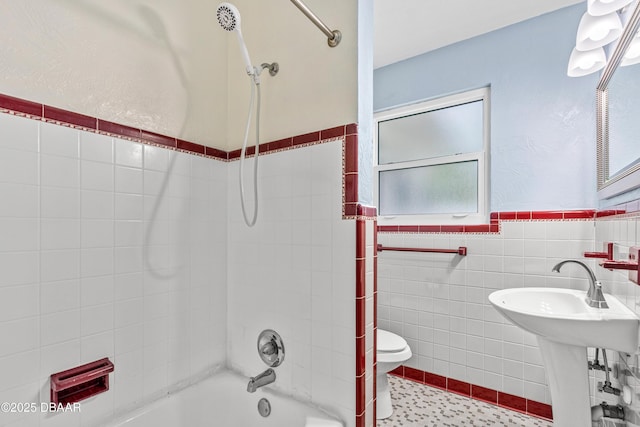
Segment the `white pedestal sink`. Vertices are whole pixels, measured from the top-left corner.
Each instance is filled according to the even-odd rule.
[[[519,327],[536,335],[549,381],[555,427],[590,427],[591,423],[587,360],[587,347],[595,347],[631,353],[637,351],[640,320],[637,315],[613,296],[605,294],[609,309],[590,308],[585,301],[586,292],[568,289],[544,288],[519,288],[502,290],[491,293],[489,299],[492,305],[506,318]]]

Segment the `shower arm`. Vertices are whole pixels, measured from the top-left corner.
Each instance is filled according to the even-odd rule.
[[[341,32],[338,30],[332,30],[319,19],[301,0],[291,0],[292,3],[308,18],[325,34],[328,38],[327,42],[330,47],[334,47],[338,45],[341,40]]]

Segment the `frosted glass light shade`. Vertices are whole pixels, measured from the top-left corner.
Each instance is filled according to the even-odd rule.
[[[576,42],[576,49],[583,51],[592,50],[606,45],[617,39],[620,35],[622,31],[622,24],[620,18],[616,12],[609,14],[595,17],[586,12],[582,17],[577,31]]]
[[[632,2],[634,0],[588,0],[588,13],[593,16],[600,16],[609,14],[623,8]]]
[[[570,57],[567,71],[568,77],[581,77],[593,73],[602,69],[606,64],[606,57],[604,48],[600,47],[595,49],[587,51],[582,51],[575,48],[573,50]]]

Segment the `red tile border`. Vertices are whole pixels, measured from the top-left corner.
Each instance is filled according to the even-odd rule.
[[[271,142],[268,143],[268,149],[269,151],[273,151],[287,149],[291,148],[293,145],[292,138],[286,138],[284,139],[283,139]]]
[[[201,145],[182,140],[178,139],[177,142],[177,148],[186,151],[201,154],[206,154],[206,147]]]
[[[498,406],[500,406],[513,410],[526,413],[527,409],[527,399],[517,396],[501,392],[498,392]]]
[[[234,150],[230,152],[142,129],[116,123],[51,106],[14,97],[8,95],[0,94],[0,112],[51,121],[61,125],[77,127],[107,135],[140,142],[163,146],[172,149],[177,149],[192,153],[206,156],[225,161],[239,159],[241,150]],[[357,142],[357,125],[352,123],[338,126],[261,144],[260,149],[261,154],[267,154],[280,150],[293,148],[298,145],[317,143],[327,140],[343,137],[354,134]],[[254,147],[247,148],[247,154],[253,153]]]
[[[99,119],[97,124],[98,126],[98,131],[101,133],[106,133],[112,136],[118,136],[123,137],[126,139],[134,139],[137,141],[141,141],[141,130],[127,126]]]
[[[424,372],[424,383],[434,387],[445,389],[446,389],[447,385],[447,378],[443,376],[426,372]]]
[[[225,151],[210,147],[205,147],[205,155],[209,156],[210,157],[214,157],[221,160],[229,160],[229,154]]]
[[[320,139],[322,140],[341,137],[345,136],[345,125],[335,127],[331,128],[320,131]]]
[[[552,409],[551,405],[541,403],[529,400],[527,400],[527,412],[528,414],[551,420],[553,419]]]
[[[471,396],[471,384],[466,382],[461,381],[449,378],[447,380],[447,390],[455,393],[463,395],[469,397]]]
[[[425,372],[420,370],[405,366],[403,372],[404,378],[410,379],[423,383],[425,382]]]
[[[375,207],[362,205],[363,204],[357,204],[356,211],[356,213],[358,217],[375,219],[377,214],[377,210]]]
[[[358,139],[357,135],[350,135],[345,138],[345,158],[344,173],[358,173]]]
[[[156,144],[172,148],[177,148],[177,142],[176,138],[174,138],[164,135],[152,132],[145,130],[141,130],[141,140],[154,144]]]
[[[548,420],[552,420],[552,409],[551,405],[546,404],[527,399],[517,396],[476,385],[409,367],[401,366],[390,372],[393,375],[458,394],[462,395],[494,405],[517,411]]]
[[[28,115],[37,118],[41,118],[43,115],[43,106],[44,105],[6,95],[0,95],[0,110],[20,115]]]
[[[43,108],[43,118],[47,121],[52,121],[56,123],[70,125],[74,127],[78,127],[93,130],[97,130],[97,119],[92,117],[69,111],[44,105]]]
[[[490,213],[490,224],[468,225],[380,225],[376,229],[380,233],[500,233],[500,221],[531,221],[554,220],[591,220],[604,217],[623,214],[632,212],[630,210],[615,209],[606,211],[584,210],[558,211],[526,211],[518,212],[514,211],[496,212]],[[636,206],[640,209],[640,202],[634,205],[632,201],[626,206]]]
[[[355,317],[356,321],[355,330],[356,338],[364,337],[366,333],[366,297],[355,298]]]
[[[356,415],[364,414],[366,409],[366,378],[363,374],[362,376],[356,378]]]
[[[498,391],[494,390],[480,386],[472,385],[471,397],[475,399],[484,401],[493,404],[497,404]]]
[[[319,131],[315,131],[317,132],[313,132],[301,135],[295,136],[292,139],[292,146],[294,146],[306,144],[316,142],[321,140]]]
[[[365,376],[366,372],[366,337],[362,336],[356,338],[356,378],[361,376]]]

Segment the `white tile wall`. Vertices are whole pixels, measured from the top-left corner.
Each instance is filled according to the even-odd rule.
[[[454,248],[467,245],[469,253],[465,258],[447,254],[435,254],[380,252],[378,259],[378,327],[400,334],[406,339],[413,351],[413,357],[407,362],[407,366],[545,403],[551,403],[546,379],[535,337],[512,325],[498,314],[488,302],[488,295],[496,289],[541,286],[587,288],[583,272],[567,264],[559,275],[550,271],[554,264],[564,259],[582,259],[583,252],[594,250],[594,221],[502,221],[501,234],[379,234],[378,242],[387,246],[430,247]]]
[[[226,282],[227,210],[224,201],[227,197],[227,167],[226,163],[10,115],[0,115],[0,288],[0,402],[49,402],[48,375],[103,357],[110,357],[117,367],[111,377],[112,390],[84,403],[82,414],[0,414],[0,426],[86,426],[123,408],[138,404],[174,384],[225,362],[226,322]]]
[[[597,250],[603,250],[605,243],[614,242],[614,259],[627,260],[630,246],[640,246],[639,222],[640,217],[636,216],[622,217],[606,217],[596,220],[595,245]],[[637,424],[640,423],[640,403],[638,397],[640,393],[640,381],[634,377],[640,378],[638,352],[629,356],[617,354],[609,350],[608,357],[610,366],[616,365],[621,368],[622,375],[617,378],[611,377],[613,386],[620,389],[625,385],[631,387],[633,394],[633,400],[631,405],[624,405],[627,419]],[[610,271],[599,267],[594,270],[598,278],[602,282],[605,292],[613,294],[630,308],[640,315],[640,286],[628,280],[628,272],[621,270]],[[603,401],[613,404],[623,404],[620,397],[597,391],[597,383],[605,380],[604,371],[591,372],[591,390],[592,404],[597,404]],[[626,367],[622,360],[628,364],[634,374],[624,373]],[[594,351],[590,351],[590,361],[595,356]],[[602,353],[598,360],[603,363]]]
[[[271,328],[279,332],[283,338],[286,350],[285,363],[276,369],[278,379],[275,387],[336,411],[350,427],[355,421],[355,220],[342,220],[342,142],[338,141],[272,154],[260,158],[259,171],[260,182],[258,223],[250,229],[243,222],[237,187],[239,162],[229,163],[230,188],[228,205],[229,229],[229,327],[228,358],[230,367],[253,377],[267,368],[258,357],[255,342],[261,330]],[[250,178],[251,160],[244,169]],[[248,184],[247,197],[251,200],[252,189]],[[251,214],[253,206],[250,200],[248,207]]]

